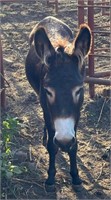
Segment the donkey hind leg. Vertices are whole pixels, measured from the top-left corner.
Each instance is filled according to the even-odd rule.
[[[50,138],[50,136],[48,140],[47,148],[49,155],[49,166],[48,173],[48,177],[46,181],[46,185],[50,185],[50,186],[55,184],[55,176],[56,172],[55,165],[55,157],[57,153],[58,149],[53,143],[53,137]]]
[[[43,141],[43,146],[47,147],[47,130],[46,126],[44,126],[44,130]]]
[[[83,182],[82,181],[79,176],[78,172],[76,159],[77,149],[77,140],[76,143],[74,147],[68,154],[69,154],[70,162],[70,174],[72,178],[72,184],[75,185],[79,185]]]

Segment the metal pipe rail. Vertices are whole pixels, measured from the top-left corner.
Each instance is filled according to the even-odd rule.
[[[109,71],[105,71],[103,72],[98,72],[94,73],[94,77],[98,78],[103,77],[110,77],[111,72]],[[89,71],[87,67],[86,70],[86,75],[89,76]]]
[[[111,7],[111,6],[106,6],[108,5],[104,6],[101,5],[102,6],[98,5],[93,5],[93,8],[106,8],[110,9]],[[92,5],[87,5],[83,4],[85,5],[78,4],[78,7],[82,7],[87,8],[92,7]]]
[[[85,13],[85,8],[87,8],[88,12],[88,23],[91,29],[92,33],[92,35],[93,39],[91,52],[88,59],[89,65],[87,76],[88,75],[90,76],[86,78],[85,82],[89,83],[89,93],[91,98],[93,98],[95,94],[95,91],[94,84],[107,85],[107,86],[111,84],[111,82],[110,80],[101,78],[102,77],[106,77],[106,74],[109,78],[110,76],[110,72],[105,72],[95,73],[94,70],[94,57],[97,56],[95,57],[111,58],[111,56],[109,55],[103,55],[95,54],[94,41],[94,34],[99,34],[99,35],[103,34],[107,35],[106,34],[110,36],[111,32],[110,30],[102,31],[95,30],[94,15],[94,8],[110,9],[109,10],[109,14],[111,11],[111,5],[107,3],[102,0],[101,5],[96,5],[94,2],[94,0],[88,0],[86,1],[82,0],[78,0],[78,23],[79,25],[83,23],[84,23]],[[109,47],[108,53],[110,52],[110,48]],[[98,51],[100,51],[96,49],[96,53]],[[107,25],[107,27],[108,27],[110,28],[111,27]],[[105,50],[106,50],[106,48],[102,49]],[[87,5],[85,4],[87,1]],[[102,13],[103,15],[103,12]]]
[[[24,2],[24,0],[0,0],[1,3],[5,2],[3,3],[10,2],[15,2],[13,3],[20,2]],[[25,2],[29,1],[27,2],[33,2],[33,0],[25,0]]]
[[[58,12],[58,0],[47,0],[47,5],[52,5],[50,4],[55,5],[55,10],[57,14]]]
[[[88,83],[96,84],[109,86],[110,84],[111,86],[111,80],[104,79],[92,77],[86,77],[85,82]]]
[[[6,108],[6,104],[5,91],[4,75],[3,60],[2,45],[1,40],[1,35],[0,37],[0,104],[2,109],[5,109]],[[0,3],[15,2],[13,3],[19,2],[23,2],[24,0],[0,0]],[[25,0],[26,3],[27,2],[33,2],[33,0]]]

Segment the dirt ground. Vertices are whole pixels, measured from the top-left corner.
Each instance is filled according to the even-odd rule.
[[[94,99],[89,99],[88,89],[88,85],[85,83],[85,100],[81,112],[81,116],[77,136],[79,146],[78,147],[78,154],[77,158],[80,177],[83,179],[83,188],[80,192],[76,192],[71,185],[71,178],[69,174],[69,162],[68,155],[60,151],[57,156],[56,163],[57,174],[56,175],[56,191],[52,193],[47,193],[44,188],[44,182],[47,177],[48,161],[48,152],[42,144],[43,128],[44,124],[41,107],[40,106],[39,99],[30,86],[26,78],[24,67],[25,60],[29,47],[29,42],[28,37],[30,32],[36,23],[37,23],[46,16],[51,15],[55,16],[67,23],[76,33],[78,28],[77,19],[78,19],[77,12],[77,0],[61,0],[59,4],[59,11],[57,15],[53,6],[47,6],[46,0],[42,0],[34,1],[34,0],[29,3],[7,3],[1,3],[1,34],[3,50],[5,77],[9,85],[6,84],[6,95],[7,107],[5,112],[2,115],[3,118],[6,113],[13,117],[17,117],[22,122],[23,126],[19,134],[14,139],[14,146],[12,146],[13,150],[17,152],[23,152],[26,157],[22,159],[18,157],[18,163],[28,168],[28,172],[13,178],[9,181],[2,180],[2,190],[5,194],[5,199],[61,199],[65,200],[88,199],[110,199],[110,195],[109,154],[104,154],[110,146],[110,99],[102,92],[108,87],[96,85],[96,95]],[[108,57],[95,57],[95,70],[99,72],[100,71],[109,69],[110,61]],[[103,35],[95,34],[95,46],[99,48],[103,47],[107,48],[110,46],[109,42],[110,40],[107,35]],[[100,9],[95,9],[95,23],[101,27],[110,23],[109,16],[103,16]],[[106,55],[105,51],[101,52],[97,52]],[[106,27],[99,30],[106,30]]]

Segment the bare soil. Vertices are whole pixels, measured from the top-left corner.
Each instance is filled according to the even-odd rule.
[[[52,193],[46,193],[44,186],[44,182],[47,177],[48,161],[48,154],[46,148],[42,145],[43,129],[44,123],[42,114],[42,110],[40,106],[39,99],[30,86],[26,78],[24,67],[25,60],[29,47],[29,41],[28,37],[30,32],[36,23],[43,19],[44,16],[52,15],[57,17],[67,23],[76,34],[78,25],[77,20],[78,19],[77,12],[77,0],[61,0],[59,4],[59,11],[57,15],[53,6],[47,6],[46,1],[42,0],[34,1],[34,0],[29,3],[25,2],[15,3],[1,3],[1,32],[3,51],[4,62],[5,78],[9,84],[6,83],[6,96],[7,106],[6,111],[2,113],[2,117],[8,114],[13,117],[17,117],[21,121],[23,125],[19,134],[14,137],[14,145],[12,145],[12,149],[16,152],[16,157],[17,161],[20,166],[26,166],[28,170],[27,172],[21,175],[13,177],[10,181],[2,180],[2,191],[5,195],[4,199],[66,199],[70,200],[83,199],[110,199],[110,195],[109,154],[107,150],[110,146],[110,99],[104,92],[108,87],[96,85],[96,95],[94,99],[89,99],[88,89],[88,85],[85,83],[85,98],[81,113],[80,123],[79,124],[77,137],[79,146],[78,147],[78,153],[77,158],[80,177],[83,179],[83,188],[81,192],[77,192],[73,189],[69,172],[69,160],[68,155],[60,151],[57,156],[56,163],[57,172],[56,177],[56,191]],[[100,26],[99,30],[107,30],[102,26],[110,24],[109,16],[102,16],[101,9],[95,9],[95,24]],[[99,72],[100,71],[109,69],[110,61],[108,57],[95,57],[95,70]],[[100,36],[99,34],[95,34],[95,47],[101,48],[102,47],[108,48],[110,46],[108,34]],[[99,51],[100,54],[108,55],[109,52]],[[85,19],[87,22],[87,12]]]

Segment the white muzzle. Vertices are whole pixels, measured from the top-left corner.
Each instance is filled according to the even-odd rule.
[[[54,121],[55,131],[55,139],[61,143],[68,143],[70,141],[74,138],[75,138],[74,124],[75,126],[74,119],[72,118],[59,118]]]

